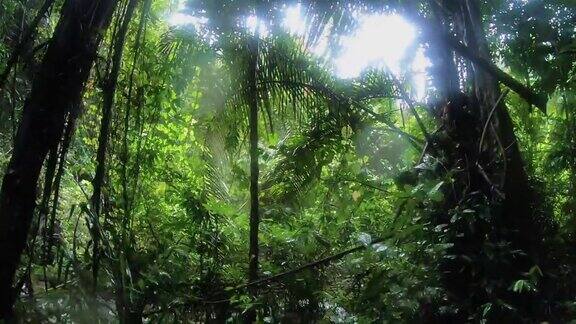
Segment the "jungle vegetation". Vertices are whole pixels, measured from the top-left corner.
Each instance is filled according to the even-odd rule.
[[[565,323],[576,319],[576,2],[567,0],[0,0],[0,322],[63,323],[162,323],[167,322],[326,323]],[[369,62],[359,75],[342,77],[335,62],[368,16],[377,23],[391,15],[413,26],[415,34],[396,68],[384,60]],[[393,26],[367,39],[372,46],[393,47],[389,36],[400,32]],[[413,67],[416,61],[427,62],[422,85]],[[286,11],[298,9],[298,27],[285,22]],[[358,64],[352,56],[344,64]]]

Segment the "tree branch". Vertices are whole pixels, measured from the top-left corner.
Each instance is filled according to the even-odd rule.
[[[23,37],[21,41],[17,44],[10,56],[7,62],[6,66],[0,75],[0,92],[4,87],[5,83],[12,69],[16,64],[26,45],[33,37],[36,33],[37,28],[41,20],[46,14],[49,10],[55,0],[46,0],[40,9],[32,22],[25,32]]]
[[[546,114],[546,107],[547,99],[545,96],[538,94],[534,91],[521,83],[505,72],[492,63],[478,56],[466,46],[452,36],[448,35],[443,35],[443,40],[459,54],[465,58],[473,62],[477,66],[490,74],[499,81],[521,96],[527,102],[539,108],[542,112]]]
[[[524,85],[505,72],[494,64],[477,55],[469,48],[453,36],[448,34],[440,34],[439,39],[461,56],[469,60],[475,65],[486,72],[509,88],[515,92],[527,102],[537,107],[546,115],[546,108],[547,100],[546,96],[535,92],[535,91]],[[424,26],[428,26],[427,22]]]
[[[486,72],[522,97],[527,102],[539,108],[542,112],[546,114],[546,109],[547,99],[545,95],[539,94],[533,90],[518,81],[491,62],[479,56],[454,36],[446,33],[438,33],[428,19],[413,13],[407,13],[411,18],[420,25],[425,34],[431,39],[435,38],[444,43],[460,55],[470,61],[476,66]]]
[[[313,268],[327,264],[333,261],[339,260],[350,254],[367,249],[368,247],[381,242],[385,241],[393,236],[391,234],[384,237],[372,240],[368,245],[362,244],[341,252],[321,259],[290,270],[282,273],[267,277],[254,281],[234,287],[233,291],[234,290],[238,290],[254,286],[258,286],[266,283],[275,282],[285,278],[286,277],[299,273],[305,270]]]

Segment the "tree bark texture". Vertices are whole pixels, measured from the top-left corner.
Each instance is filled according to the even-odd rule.
[[[445,89],[438,89],[441,95],[448,94],[442,101],[448,103],[443,112],[442,123],[449,140],[441,145],[449,169],[466,170],[459,176],[455,176],[454,195],[463,197],[448,197],[442,209],[433,219],[439,224],[451,224],[445,211],[468,204],[490,204],[489,219],[485,221],[478,217],[470,221],[474,230],[465,230],[455,225],[448,225],[463,234],[451,238],[452,247],[447,251],[450,255],[467,256],[470,262],[458,258],[442,260],[440,267],[443,283],[450,297],[449,303],[457,305],[466,299],[470,304],[461,304],[458,314],[442,320],[466,321],[484,304],[495,299],[504,299],[523,314],[537,311],[529,299],[510,293],[508,283],[517,280],[533,266],[539,264],[539,256],[543,250],[542,242],[548,228],[544,222],[545,218],[538,214],[538,196],[531,187],[514,131],[514,126],[503,99],[499,82],[506,84],[498,74],[488,68],[493,65],[491,55],[481,19],[480,2],[476,0],[465,0],[452,7],[454,11],[444,15],[444,20],[453,19],[452,32],[464,39],[454,41],[474,56],[463,56],[472,62],[461,67],[467,69],[462,75],[465,94],[444,84]],[[513,262],[486,261],[483,255],[485,247],[500,242],[509,243],[511,250],[522,251],[522,255],[516,256]],[[453,50],[461,55],[460,51],[439,37],[436,41],[443,45],[443,55],[454,56]],[[499,314],[499,320],[516,321],[518,317],[510,312],[494,310],[492,314]],[[487,290],[480,280],[498,282],[491,291]],[[436,78],[449,77],[437,73]]]
[[[96,55],[97,50],[117,3],[117,0],[68,0],[63,6],[61,18],[33,83],[31,92],[24,106],[22,118],[17,135],[12,156],[3,179],[0,195],[0,268],[0,318],[11,318],[14,300],[10,297],[15,273],[23,250],[25,246],[36,202],[36,190],[41,169],[48,152],[56,146],[62,135],[67,114],[79,109],[82,93]]]
[[[259,255],[259,239],[258,241],[260,219],[259,214],[259,172],[258,131],[258,99],[257,82],[259,47],[258,33],[257,33],[250,45],[251,56],[248,74],[248,93],[249,115],[249,130],[250,152],[250,207],[249,258],[248,279],[249,283],[258,279]],[[251,323],[256,320],[256,310],[253,308],[247,311],[244,322]],[[254,299],[257,294],[257,287],[254,287],[249,290]]]

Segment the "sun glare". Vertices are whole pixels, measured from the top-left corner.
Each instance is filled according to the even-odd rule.
[[[199,30],[203,25],[207,23],[207,18],[203,17],[197,17],[179,12],[169,16],[168,23],[173,26],[192,26],[196,29]]]
[[[335,62],[338,76],[345,78],[355,77],[368,67],[384,68],[388,67],[395,73],[399,73],[401,62],[408,47],[414,42],[416,33],[415,28],[401,17],[397,15],[368,15],[360,18],[360,26],[354,34],[343,37],[341,42],[342,50],[341,54],[337,57]]]
[[[359,17],[359,25],[356,31],[349,35],[342,37],[340,41],[340,51],[332,60],[336,76],[344,79],[357,77],[368,68],[389,69],[398,76],[402,72],[410,72],[413,85],[416,91],[416,96],[421,100],[425,95],[426,82],[427,78],[426,73],[428,62],[422,50],[412,46],[416,39],[416,28],[401,16],[396,14],[371,14]],[[307,31],[300,4],[286,8],[282,24],[285,29],[296,35],[304,35]],[[169,23],[173,25],[191,25],[198,29],[206,22],[204,18],[200,18],[180,13],[170,16]],[[265,37],[269,34],[264,24],[259,23],[256,16],[248,16],[244,23],[244,27],[254,33],[258,24],[260,36]],[[328,45],[327,37],[321,37],[315,47],[310,50],[317,56],[326,56]],[[407,54],[415,56],[410,66],[403,66]],[[417,53],[408,53],[409,49]]]
[[[244,23],[246,28],[250,31],[250,33],[254,35],[257,31],[259,33],[261,37],[267,37],[269,33],[267,28],[265,24],[258,20],[258,16],[252,15],[247,17]]]
[[[334,58],[335,74],[341,78],[352,78],[357,77],[369,67],[382,69],[387,68],[397,75],[404,71],[411,72],[413,85],[419,98],[423,98],[425,94],[426,82],[426,69],[429,63],[422,50],[416,48],[416,53],[408,53],[416,39],[416,31],[415,27],[398,14],[373,14],[359,17],[359,27],[353,34],[342,37],[340,45],[342,51]],[[304,20],[301,13],[301,4],[286,8],[283,26],[292,33],[296,35],[303,35],[306,29]],[[313,53],[320,56],[325,55],[327,46],[328,46],[326,37],[320,39],[315,48],[311,49]],[[411,67],[402,66],[406,54],[415,55]]]
[[[292,33],[298,35],[303,35],[306,29],[303,20],[301,10],[301,4],[296,4],[296,5],[285,8],[285,14],[283,23],[283,27],[290,31]]]

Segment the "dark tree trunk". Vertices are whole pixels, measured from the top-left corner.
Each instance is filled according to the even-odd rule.
[[[251,282],[258,279],[259,256],[259,242],[258,238],[259,232],[259,171],[258,132],[258,92],[257,92],[259,44],[258,33],[256,35],[251,43],[250,50],[252,54],[248,74],[249,129],[250,151],[250,214],[249,255],[248,281]],[[256,310],[253,308],[247,311],[245,318],[245,322],[252,323],[256,320]],[[257,289],[254,287],[249,290],[254,299],[257,294]]]
[[[30,95],[25,104],[22,118],[15,142],[13,153],[5,174],[0,193],[0,270],[0,318],[11,318],[14,301],[11,297],[12,285],[21,254],[25,246],[36,201],[36,188],[43,163],[49,150],[55,147],[62,135],[66,114],[79,107],[84,86],[89,76],[103,32],[107,27],[117,2],[116,0],[69,0],[64,4],[61,18],[34,81]]]
[[[56,171],[58,159],[58,148],[56,145],[49,153],[48,158],[45,169],[44,183],[43,192],[38,214],[39,222],[43,222],[43,239],[44,249],[42,258],[43,264],[49,263],[48,243],[49,239],[48,230],[49,203],[53,188],[53,183]],[[35,233],[31,234],[35,236]]]
[[[56,242],[55,229],[57,209],[59,204],[61,181],[64,173],[67,153],[70,145],[75,127],[75,124],[77,116],[69,113],[64,133],[58,154],[58,168],[53,181],[52,186],[54,191],[52,205],[50,213],[50,222],[47,228],[47,235],[48,241],[44,243],[47,245],[45,251],[44,251],[47,257],[46,259],[52,262],[52,248]]]
[[[44,182],[43,189],[42,198],[39,209],[39,213],[40,217],[45,223],[45,228],[47,223],[47,218],[49,211],[49,203],[52,192],[54,178],[56,171],[58,159],[58,147],[56,146],[50,150],[47,161],[45,169]]]
[[[525,167],[514,130],[514,125],[504,102],[502,100],[496,109],[496,115],[491,121],[495,126],[497,139],[492,139],[495,144],[499,139],[504,150],[505,168],[502,175],[503,179],[503,192],[505,196],[502,213],[503,220],[511,229],[513,242],[526,251],[530,255],[537,258],[537,248],[540,244],[546,228],[540,225],[536,213],[538,209],[538,196],[532,188]],[[466,0],[467,13],[469,17],[467,28],[470,46],[477,51],[479,57],[491,62],[492,59],[484,32],[478,0]],[[498,81],[490,75],[479,68],[475,67],[474,74],[475,96],[483,112],[482,116],[488,116],[489,112],[496,104],[501,94]]]
[[[463,170],[462,174],[454,176],[454,195],[459,197],[448,195],[445,204],[433,220],[439,224],[447,224],[451,231],[461,234],[450,238],[453,246],[446,252],[451,255],[467,257],[442,260],[440,267],[443,283],[450,297],[447,302],[458,307],[460,313],[447,316],[444,321],[464,322],[477,315],[484,304],[503,299],[519,311],[515,314],[504,309],[494,309],[490,315],[498,314],[498,320],[513,321],[536,311],[529,297],[509,292],[510,284],[519,279],[537,263],[547,227],[540,221],[545,219],[538,215],[538,196],[531,188],[514,131],[514,125],[502,98],[498,79],[486,67],[492,60],[481,19],[480,4],[478,0],[466,0],[449,7],[449,1],[441,2],[454,11],[446,12],[435,11],[437,15],[445,15],[444,20],[453,19],[452,32],[464,38],[466,50],[482,61],[475,60],[469,65],[462,65],[462,69],[466,68],[467,94],[458,94],[445,82],[437,82],[445,88],[438,89],[443,102],[448,102],[443,111],[442,122],[449,141],[440,144],[447,168]],[[491,207],[488,215],[464,221],[460,225],[446,218],[446,211],[477,206],[487,204]],[[509,250],[525,252],[511,260],[502,258],[486,259],[484,248],[503,243],[510,244]],[[452,57],[452,50],[445,41],[438,40],[444,46],[442,55]],[[437,64],[435,55],[432,62],[441,66],[446,61],[441,58]],[[452,78],[445,74],[435,74],[434,78]],[[488,290],[486,282],[492,282],[492,287]],[[452,71],[453,76],[458,78],[457,71]],[[435,6],[437,1],[430,1]]]
[[[97,287],[97,281],[99,269],[99,248],[100,230],[99,221],[101,210],[101,204],[102,188],[104,184],[106,165],[106,157],[113,112],[114,99],[120,71],[124,45],[130,22],[137,4],[138,0],[130,0],[128,5],[119,31],[114,40],[112,64],[111,71],[105,83],[105,88],[103,94],[103,113],[101,122],[97,155],[97,163],[95,175],[93,182],[93,194],[91,198],[91,204],[93,216],[92,232],[93,246],[92,264],[93,280],[93,290],[95,291]]]

